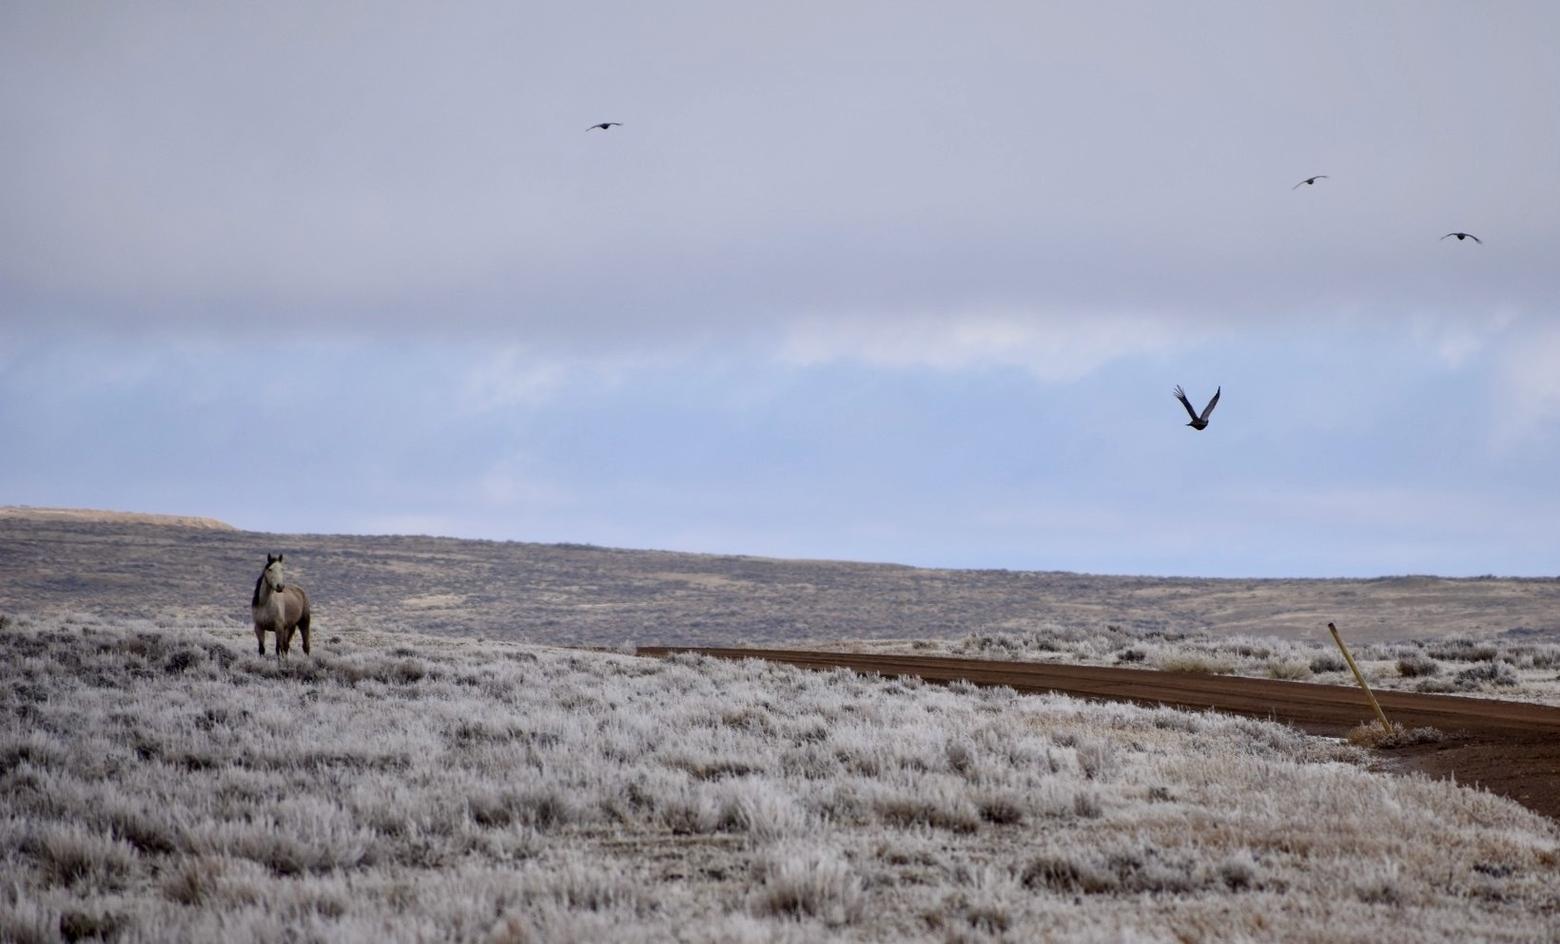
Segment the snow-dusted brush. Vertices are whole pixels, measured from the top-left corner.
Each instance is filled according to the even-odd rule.
[[[281,662],[253,654],[244,624],[119,622],[18,616],[0,637],[0,941],[104,938],[127,942],[232,940],[481,941],[1326,940],[1345,929],[1360,940],[1545,940],[1560,893],[1560,828],[1511,802],[1451,783],[1382,776],[1363,767],[1361,749],[1257,721],[975,689],[683,656],[666,660],[363,631],[316,639],[312,659]]]

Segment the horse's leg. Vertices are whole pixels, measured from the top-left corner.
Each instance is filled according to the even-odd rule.
[[[292,628],[284,622],[277,628],[277,649],[279,658],[283,658],[288,654],[290,647]]]
[[[264,629],[260,624],[256,623],[254,628],[255,635],[257,639],[258,649],[259,654],[264,656]]]
[[[300,619],[298,624],[298,628],[301,634],[303,652],[310,655],[310,615],[306,611]]]

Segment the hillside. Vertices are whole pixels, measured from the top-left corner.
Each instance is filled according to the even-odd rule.
[[[1560,580],[1403,577],[1368,580],[1257,580],[1097,576],[1058,572],[936,570],[883,564],[775,559],[421,537],[283,535],[52,515],[0,517],[0,612],[135,614],[159,613],[246,624],[251,591],[267,552],[286,552],[290,578],[307,588],[322,627],[380,629],[565,644],[776,644],[810,640],[953,639],[970,634],[1119,626],[1131,631],[1321,638],[1330,619],[1358,642],[1515,632],[1527,639],[1560,636]]]
[[[71,522],[83,524],[137,524],[155,526],[231,531],[238,530],[231,525],[213,518],[189,516],[74,508],[56,508],[25,506],[0,506],[0,527],[6,521]]]

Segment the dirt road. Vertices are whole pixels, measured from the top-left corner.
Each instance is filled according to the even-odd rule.
[[[688,650],[722,658],[756,658],[819,669],[843,668],[888,676],[915,676],[933,682],[967,681],[982,685],[1004,685],[1022,692],[1057,692],[1075,696],[1199,710],[1216,710],[1291,724],[1311,733],[1337,736],[1375,716],[1358,688],[1274,680],[1188,674],[1139,669],[993,661],[930,656],[862,654],[772,649],[641,647],[640,655],[659,656]],[[1449,736],[1440,743],[1380,752],[1384,768],[1395,771],[1418,770],[1437,777],[1455,776],[1460,783],[1480,785],[1553,818],[1560,819],[1560,708],[1499,700],[1400,692],[1380,692],[1377,696],[1389,718],[1410,727],[1434,727]]]

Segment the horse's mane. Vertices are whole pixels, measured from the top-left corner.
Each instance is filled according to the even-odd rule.
[[[261,574],[257,579],[252,600],[252,607],[260,605],[261,586],[265,577],[265,573],[263,570]]]

